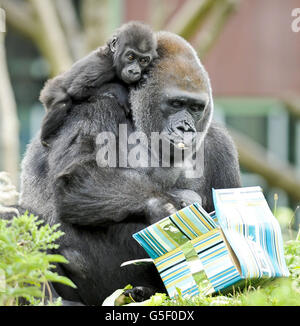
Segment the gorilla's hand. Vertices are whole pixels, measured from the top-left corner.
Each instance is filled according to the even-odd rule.
[[[136,302],[140,302],[144,301],[148,299],[153,295],[155,294],[155,290],[147,287],[139,286],[131,289],[127,290],[123,293],[126,297],[130,297],[131,298]]]
[[[199,194],[192,190],[186,189],[176,189],[169,192],[168,195],[170,196],[169,199],[162,198],[158,197],[154,197],[149,199],[146,204],[146,211],[150,218],[151,223],[154,223],[163,218],[171,215],[175,213],[179,210],[183,208],[192,204],[196,203],[202,204],[202,199]]]
[[[192,204],[196,202],[200,204],[201,206],[202,202],[202,199],[199,194],[192,190],[184,189],[177,189],[170,192],[170,194],[174,199],[175,201],[180,203],[180,207],[183,208]]]
[[[165,217],[169,216],[176,212],[179,208],[176,204],[163,198],[151,198],[147,201],[146,206],[146,212],[150,218],[150,223],[154,223],[164,218]]]

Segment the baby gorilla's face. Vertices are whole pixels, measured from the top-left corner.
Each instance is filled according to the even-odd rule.
[[[151,52],[147,52],[143,53],[138,51],[138,50],[131,47],[126,47],[122,53],[120,57],[120,64],[121,62],[119,76],[126,84],[130,84],[138,82],[142,78],[142,74],[152,61],[153,60]]]
[[[142,77],[145,70],[156,57],[157,59],[157,43],[156,36],[148,26],[137,22],[132,22],[124,25],[119,29],[110,43],[110,48],[113,54],[113,62],[118,78],[126,84],[130,84],[137,83]]]

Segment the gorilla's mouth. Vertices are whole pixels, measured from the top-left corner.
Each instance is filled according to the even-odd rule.
[[[176,147],[180,149],[186,149],[190,147],[185,144],[181,142],[174,145],[176,146]]]
[[[189,148],[192,147],[194,137],[189,137],[187,141],[187,139],[176,134],[169,134],[165,135],[165,140],[167,141],[173,146],[178,149],[184,150]]]
[[[171,144],[178,149],[183,150],[188,149],[190,148],[192,144],[188,144],[183,142],[184,141],[177,142],[171,141]]]
[[[188,123],[190,122],[185,119],[183,120],[177,121],[169,123],[164,127],[164,132],[163,132],[165,140],[171,144],[176,148],[182,150],[188,149],[191,148],[196,140],[197,133],[193,123]]]
[[[141,76],[140,74],[132,75],[130,75],[124,72],[122,72],[122,79],[126,84],[130,84],[138,82],[140,80]]]

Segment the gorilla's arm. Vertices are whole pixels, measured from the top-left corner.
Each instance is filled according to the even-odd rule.
[[[99,168],[93,160],[88,162],[80,162],[72,165],[63,172],[56,180],[54,184],[54,189],[57,213],[60,219],[71,224],[84,225],[102,225],[120,222],[130,215],[141,214],[148,218],[150,223],[173,213],[179,208],[177,203],[171,197],[163,193],[163,189],[158,185],[150,181],[148,177],[135,170],[127,169]]]

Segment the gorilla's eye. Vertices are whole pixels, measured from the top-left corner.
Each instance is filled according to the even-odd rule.
[[[149,64],[150,60],[150,57],[142,57],[144,58],[140,58],[140,62],[142,65],[146,65]]]
[[[135,58],[134,54],[133,53],[129,53],[127,56],[127,58],[129,61],[133,61]]]
[[[190,110],[194,112],[200,112],[204,110],[205,109],[205,105],[204,103],[202,104],[193,104],[190,106]]]
[[[172,100],[171,99],[170,104],[173,108],[180,108],[184,105],[183,101],[179,100]]]

